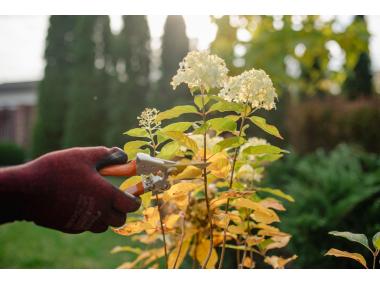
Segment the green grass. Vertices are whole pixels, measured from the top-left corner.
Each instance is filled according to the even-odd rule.
[[[15,223],[0,225],[0,268],[115,268],[122,263],[126,261],[130,261],[133,255],[128,255],[124,253],[114,254],[110,254],[110,250],[117,245],[131,245],[131,240],[125,237],[115,234],[111,230],[101,234],[85,233],[74,235],[66,234],[37,226],[35,224],[27,222],[17,222]]]

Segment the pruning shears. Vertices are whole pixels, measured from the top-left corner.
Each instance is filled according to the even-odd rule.
[[[126,191],[136,196],[139,196],[147,192],[151,191],[155,194],[160,193],[168,189],[170,186],[168,179],[169,175],[178,173],[184,170],[188,166],[193,166],[203,170],[205,168],[210,164],[205,162],[198,162],[184,163],[167,160],[154,157],[144,153],[138,153],[135,160],[133,160],[125,164],[119,165],[114,165],[103,168],[98,172],[103,176],[107,176],[130,177],[138,175],[142,176],[142,181],[136,185],[129,188]]]

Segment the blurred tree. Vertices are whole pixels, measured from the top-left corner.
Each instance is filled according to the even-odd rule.
[[[108,121],[106,139],[107,144],[120,146],[125,142],[126,138],[121,135],[127,129],[136,125],[136,118],[146,106],[146,100],[149,89],[150,55],[150,35],[146,16],[123,16],[124,27],[116,38],[114,44],[116,71],[113,81],[112,91],[107,102],[109,110],[108,115]]]
[[[73,61],[68,89],[68,99],[69,107],[65,124],[64,143],[64,147],[81,146],[101,145],[105,142],[103,138],[106,124],[106,114],[107,110],[105,105],[106,101],[109,77],[107,68],[110,66],[110,39],[111,35],[108,16],[77,16],[77,23],[74,30],[74,40],[72,50]]]
[[[372,75],[371,68],[371,61],[369,53],[369,40],[368,36],[362,39],[365,45],[365,50],[360,53],[359,57],[355,66],[348,74],[347,78],[344,83],[343,90],[349,99],[354,99],[361,96],[371,96],[373,93]],[[358,28],[363,30],[362,33],[368,35],[368,30],[366,21],[364,15],[355,16],[353,23],[350,25],[356,25]]]
[[[357,63],[360,53],[368,49],[368,31],[362,28],[362,24],[355,21],[346,28],[336,16],[328,19],[318,16],[229,16],[229,20],[224,17],[216,20],[219,30],[215,40],[212,44],[213,51],[223,56],[233,56],[226,60],[235,66],[228,66],[233,70],[237,68],[260,68],[265,70],[272,78],[280,94],[287,93],[291,95],[293,99],[303,98],[309,96],[339,93],[345,78]],[[227,37],[222,30],[229,30]]]
[[[70,64],[72,63],[71,48],[73,41],[73,31],[75,24],[76,16],[51,16],[49,20],[49,27],[46,41],[45,58],[46,64],[44,73],[44,77],[40,83],[38,91],[38,105],[37,118],[33,133],[32,152],[32,157],[36,157],[47,152],[61,148],[64,128],[64,124],[67,110],[67,88],[69,80],[69,74]]]
[[[185,96],[187,89],[183,86],[181,86],[174,91],[170,84],[172,77],[176,74],[179,64],[189,51],[189,40],[186,34],[186,28],[183,16],[169,15],[166,20],[164,27],[164,32],[161,39],[162,45],[161,50],[161,64],[160,69],[161,73],[161,77],[158,83],[157,91],[154,92],[154,104],[158,109],[163,110],[174,105],[184,103],[189,96]]]

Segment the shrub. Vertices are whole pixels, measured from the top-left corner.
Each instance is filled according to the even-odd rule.
[[[3,142],[4,143],[0,143],[0,166],[7,166],[20,164],[24,162],[25,160],[25,153],[23,149],[19,146],[15,144]]]
[[[320,147],[330,150],[340,143],[345,142],[359,145],[368,152],[380,153],[380,133],[379,129],[380,121],[380,99],[374,98],[370,98],[353,101],[348,101],[343,98],[330,98],[322,99],[314,99],[289,107],[286,126],[288,131],[290,144],[294,146],[296,151],[302,153],[312,152]]]
[[[275,226],[280,220],[277,212],[285,210],[282,199],[293,201],[290,196],[277,189],[261,188],[260,183],[265,165],[281,158],[286,151],[271,145],[264,140],[247,136],[245,130],[250,127],[262,130],[278,138],[282,138],[276,127],[267,123],[265,119],[252,114],[259,109],[271,110],[275,107],[276,95],[272,82],[264,71],[252,69],[234,77],[227,77],[228,71],[222,59],[207,52],[190,52],[180,64],[180,68],[173,78],[172,84],[174,88],[183,83],[188,85],[195,104],[176,106],[160,113],[157,109],[145,109],[139,117],[139,128],[130,129],[126,134],[137,139],[124,144],[124,150],[131,160],[140,152],[144,152],[157,157],[189,164],[182,171],[170,174],[167,192],[157,189],[142,194],[142,207],[137,213],[128,215],[127,225],[113,230],[119,234],[131,237],[145,245],[143,250],[130,247],[116,247],[113,252],[127,252],[137,254],[133,261],[122,264],[122,268],[145,267],[159,267],[160,259],[165,258],[165,267],[172,268],[183,267],[185,259],[192,259],[193,267],[209,268],[224,267],[224,251],[236,251],[238,268],[254,268],[258,260],[274,268],[282,268],[297,257],[296,255],[285,258],[273,255],[280,248],[284,248],[292,237]],[[126,180],[120,187],[123,191],[144,180],[144,176],[135,176]],[[172,119],[192,115],[197,119],[172,123]],[[202,170],[191,163],[203,164]],[[210,114],[218,116],[210,120]]]
[[[292,154],[284,160],[274,164],[269,168],[266,183],[273,187],[280,186],[293,196],[296,202],[291,204],[288,208],[288,212],[282,217],[281,227],[294,236],[289,246],[290,252],[299,255],[299,260],[294,264],[303,268],[322,268],[357,267],[356,263],[329,258],[324,258],[323,254],[333,246],[345,250],[350,250],[350,246],[346,244],[335,243],[334,239],[327,236],[328,232],[335,230],[357,232],[364,232],[368,235],[372,235],[380,230],[380,222],[377,215],[380,210],[380,157],[376,155],[362,152],[357,149],[345,145],[341,145],[328,154],[321,150],[303,157]],[[368,251],[362,250],[363,255],[369,258]]]

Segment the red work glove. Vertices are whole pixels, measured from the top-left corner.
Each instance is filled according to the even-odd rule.
[[[74,148],[50,153],[24,165],[4,169],[0,169],[0,223],[18,220],[32,221],[39,225],[69,233],[80,233],[87,230],[97,233],[106,231],[109,225],[117,227],[124,224],[127,212],[136,211],[140,206],[140,199],[130,194],[122,192],[108,182],[96,171],[107,165],[126,163],[127,157],[122,150],[115,148],[109,149],[105,147],[89,147],[87,148]]]

